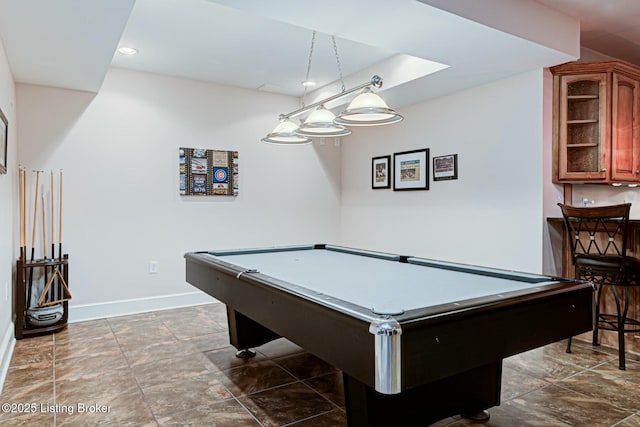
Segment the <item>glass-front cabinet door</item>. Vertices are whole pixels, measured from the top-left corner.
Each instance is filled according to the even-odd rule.
[[[558,180],[575,182],[586,181],[606,181],[610,175],[608,168],[610,160],[610,148],[607,121],[609,116],[609,106],[607,102],[607,73],[602,73],[560,76],[558,100],[557,120]]]

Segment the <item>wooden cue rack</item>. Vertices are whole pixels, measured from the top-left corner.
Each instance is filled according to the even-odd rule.
[[[53,325],[45,326],[38,326],[30,325],[27,319],[27,312],[28,306],[27,297],[28,277],[35,269],[58,270],[65,283],[68,283],[68,264],[69,258],[66,253],[62,258],[52,259],[42,259],[31,261],[21,259],[17,261],[17,275],[15,295],[15,309],[16,313],[15,328],[15,339],[21,339],[28,336],[55,332],[66,327],[68,319],[68,301],[66,300],[61,303],[63,305],[64,311],[61,319]],[[64,291],[60,282],[56,281],[53,286],[57,295],[63,295]]]
[[[19,177],[20,256],[17,262],[16,277],[14,289],[15,329],[15,338],[20,339],[29,336],[56,332],[66,327],[68,319],[68,301],[72,298],[68,286],[69,270],[68,272],[69,256],[62,251],[62,169],[59,175],[59,190],[57,196],[59,204],[58,217],[58,241],[55,240],[55,200],[54,171],[50,173],[49,211],[50,227],[50,239],[47,243],[47,217],[44,187],[42,187],[41,202],[39,206],[40,176],[44,171],[33,170],[35,177],[31,247],[28,255],[26,238],[27,218],[27,169],[19,166]],[[41,213],[42,249],[41,257],[36,258],[36,248],[39,212]],[[52,247],[48,255],[48,242]],[[39,283],[44,284],[40,291]]]

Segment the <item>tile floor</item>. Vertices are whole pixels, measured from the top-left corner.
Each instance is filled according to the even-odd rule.
[[[70,324],[67,329],[54,335],[29,338],[18,341],[0,398],[0,402],[14,404],[13,409],[22,412],[0,411],[0,426],[273,426],[346,426],[340,372],[282,338],[259,348],[257,357],[249,360],[238,360],[227,339],[225,308],[220,303],[151,313]],[[630,354],[626,371],[618,371],[616,354],[612,350],[575,341],[573,355],[565,354],[563,341],[504,360],[502,405],[491,409],[491,419],[484,424],[454,417],[437,422],[437,427],[485,426],[489,427],[538,426],[603,426],[640,427],[640,358]]]

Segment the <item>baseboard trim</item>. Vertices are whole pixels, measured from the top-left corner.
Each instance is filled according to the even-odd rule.
[[[0,343],[0,395],[2,394],[3,386],[7,375],[15,345],[16,341],[14,335],[14,323],[9,321],[7,329],[4,334],[2,341]]]
[[[120,300],[93,304],[70,305],[68,319],[69,323],[135,314],[198,305],[214,303],[218,301],[204,293],[196,291],[187,293],[145,298]]]

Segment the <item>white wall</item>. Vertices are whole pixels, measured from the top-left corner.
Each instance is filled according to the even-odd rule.
[[[282,96],[112,68],[99,94],[19,84],[17,90],[21,163],[31,169],[64,170],[64,247],[71,257],[72,320],[111,315],[201,301],[200,294],[184,282],[183,252],[219,248],[289,244],[325,241],[434,258],[533,272],[542,272],[542,128],[543,74],[540,69],[401,110],[406,120],[393,126],[358,129],[337,148],[331,143],[289,148],[258,143],[259,138],[274,127],[277,114],[297,108],[295,100]],[[459,180],[430,183],[430,191],[399,192],[370,189],[371,157],[426,147],[432,156],[458,153]],[[240,196],[236,198],[179,197],[177,151],[179,145],[240,151]],[[159,261],[159,274],[148,274],[149,260]]]
[[[343,142],[342,173],[343,181],[341,239],[344,244],[358,247],[373,248],[406,254],[532,272],[542,272],[542,122],[543,70],[536,70],[403,109],[404,121],[390,126],[360,129]],[[459,180],[433,182],[430,175],[430,191],[371,190],[371,157],[428,147],[431,157],[458,153]]]
[[[188,251],[254,246],[312,243],[337,240],[340,196],[340,150],[331,144],[285,147],[263,144],[258,140],[276,126],[278,114],[298,108],[293,98],[145,73],[112,68],[98,94],[19,84],[17,88],[21,163],[32,169],[51,170],[64,170],[64,251],[70,254],[71,319],[82,319],[202,301],[199,292],[185,282],[183,254]],[[178,194],[178,150],[180,146],[239,151],[240,193],[237,198],[182,196]],[[159,274],[149,274],[149,260],[159,261]]]
[[[0,394],[11,357],[14,343],[14,330],[12,321],[13,281],[14,263],[18,256],[18,242],[15,238],[14,228],[18,215],[14,211],[17,207],[17,152],[15,97],[15,86],[2,43],[0,41],[0,106],[9,123],[8,142],[8,173],[0,176],[0,332]]]
[[[536,70],[401,110],[406,120],[393,126],[358,129],[337,148],[331,143],[299,147],[280,147],[258,143],[259,138],[273,127],[277,113],[296,109],[295,100],[287,97],[112,68],[99,95],[23,84],[17,86],[21,163],[31,169],[64,170],[64,247],[71,257],[72,319],[81,319],[199,301],[197,292],[184,282],[184,251],[324,241],[435,258],[533,272],[542,272],[543,90],[543,72]],[[177,151],[179,145],[240,151],[240,195],[237,199],[185,197],[178,196]],[[372,190],[370,180],[371,157],[426,147],[432,156],[458,153],[459,180],[439,182],[430,181],[430,191],[395,192],[391,190]],[[159,261],[159,274],[148,274],[148,261]]]

